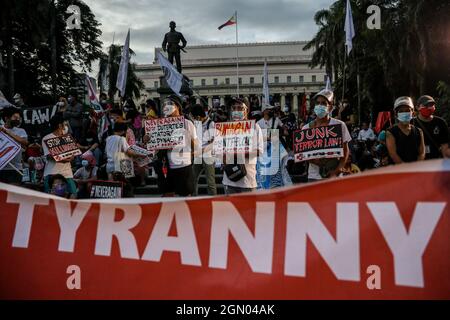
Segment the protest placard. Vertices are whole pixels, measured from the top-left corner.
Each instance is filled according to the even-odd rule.
[[[341,158],[344,154],[343,150],[342,127],[339,123],[338,125],[333,125],[294,131],[293,147],[295,158],[295,162],[297,162],[315,159],[328,158]]]
[[[140,147],[136,145],[132,145],[130,148],[135,152],[141,155],[143,155],[146,157],[142,157],[134,159],[134,161],[138,166],[139,167],[144,167],[151,163],[153,160],[155,155],[155,151],[154,150],[150,151]]]
[[[49,153],[55,160],[57,162],[63,161],[69,159],[73,156],[77,156],[82,154],[77,144],[73,138],[70,134],[67,134],[62,136],[48,139],[43,141],[49,149]]]
[[[0,132],[0,170],[4,168],[11,160],[13,160],[20,151],[21,150],[21,146],[19,144],[6,134],[2,132]]]
[[[123,183],[118,181],[92,181],[89,196],[92,199],[111,199],[122,198],[123,194]]]
[[[214,154],[239,153],[249,153],[255,146],[252,145],[253,136],[256,134],[255,127],[255,120],[247,120],[245,121],[240,121],[216,123],[215,126],[215,133],[213,145]]]
[[[154,150],[171,149],[175,147],[183,147],[186,145],[185,130],[185,121],[183,116],[179,117],[174,117],[155,119],[145,121],[145,132],[149,135],[150,139],[147,145],[147,150]]]

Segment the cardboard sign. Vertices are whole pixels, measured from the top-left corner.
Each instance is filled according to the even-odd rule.
[[[82,154],[81,150],[78,148],[77,144],[73,138],[70,134],[67,134],[62,136],[48,139],[43,141],[48,148],[50,154],[55,160],[57,162],[63,161],[69,159],[73,156],[77,156]]]
[[[111,199],[122,198],[123,194],[123,183],[116,181],[92,181],[89,195],[91,199]]]
[[[185,121],[183,116],[179,117],[175,117],[163,118],[147,120],[145,123],[145,132],[149,135],[150,139],[147,145],[147,150],[154,150],[171,149],[175,147],[183,147],[186,145],[185,128]]]
[[[215,124],[215,133],[213,145],[214,154],[239,153],[249,153],[255,146],[253,146],[253,138],[256,133],[254,120],[247,120],[243,121],[225,122]]]
[[[130,145],[130,149],[139,154],[144,156],[146,157],[135,158],[134,161],[138,166],[139,167],[144,167],[151,163],[153,160],[155,155],[155,151],[153,150],[150,151],[140,147],[136,145],[132,145],[131,147]]]
[[[450,162],[443,160],[430,160],[372,170],[358,175],[283,188],[235,195],[198,198],[140,198],[80,201],[59,199],[50,195],[0,183],[0,299],[118,299],[241,300],[362,299],[366,300],[391,299],[450,299],[450,190],[447,186],[450,178]],[[66,273],[71,264],[79,267],[80,291],[67,286],[74,281],[74,273]],[[408,190],[407,198],[398,190]]]
[[[4,168],[10,162],[14,159],[21,150],[21,146],[14,140],[8,135],[2,132],[0,132],[0,170]]]
[[[293,143],[293,148],[295,156],[295,162],[297,162],[315,159],[328,158],[341,158],[344,154],[343,148],[342,127],[339,123],[336,125],[324,126],[315,128],[311,128],[302,130],[298,130],[294,132]]]

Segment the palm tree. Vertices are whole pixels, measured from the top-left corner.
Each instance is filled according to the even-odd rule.
[[[117,92],[116,84],[123,46],[115,45],[111,45],[108,50],[108,54],[103,54],[99,62],[98,84],[102,84],[105,76],[107,75],[108,87],[108,95],[111,100]],[[125,91],[125,96],[129,97],[140,98],[140,93],[145,87],[144,82],[135,74],[136,67],[136,63],[129,63],[128,69],[127,80]],[[134,51],[130,48],[130,55],[133,56],[135,55]]]

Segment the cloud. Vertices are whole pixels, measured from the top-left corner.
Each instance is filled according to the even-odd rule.
[[[225,28],[220,31],[216,28],[226,21],[233,15],[235,10],[238,10],[239,32],[239,42],[262,42],[308,40],[312,38],[317,30],[313,17],[318,10],[329,7],[334,1],[330,0],[233,0],[179,0],[175,1],[167,0],[84,0],[86,4],[90,6],[98,21],[102,24],[101,29],[103,33],[101,37],[105,48],[111,44],[114,38],[115,43],[123,43],[126,36],[127,29],[131,27],[131,42],[130,46],[136,53],[133,61],[139,63],[153,63],[154,47],[160,47],[165,33],[169,30],[168,25],[171,20],[176,21],[178,31],[182,32],[190,45],[226,43],[235,43],[235,31],[234,27]]]

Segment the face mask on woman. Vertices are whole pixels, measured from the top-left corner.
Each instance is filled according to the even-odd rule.
[[[65,196],[66,192],[66,185],[64,184],[59,184],[55,186],[54,185],[53,192],[56,196],[61,196],[61,197]]]
[[[163,108],[163,113],[164,117],[168,117],[173,114],[176,110],[176,106],[173,104],[165,104]]]
[[[86,168],[86,166],[87,168],[89,164],[88,160],[82,160],[82,166]]]
[[[410,112],[399,112],[397,116],[397,118],[400,122],[405,123],[409,123],[412,119],[412,113]]]
[[[20,126],[21,122],[20,120],[11,120],[10,123],[11,127],[16,127]]]
[[[314,112],[317,116],[317,117],[321,119],[326,117],[329,113],[328,108],[326,105],[319,104],[314,107]]]

